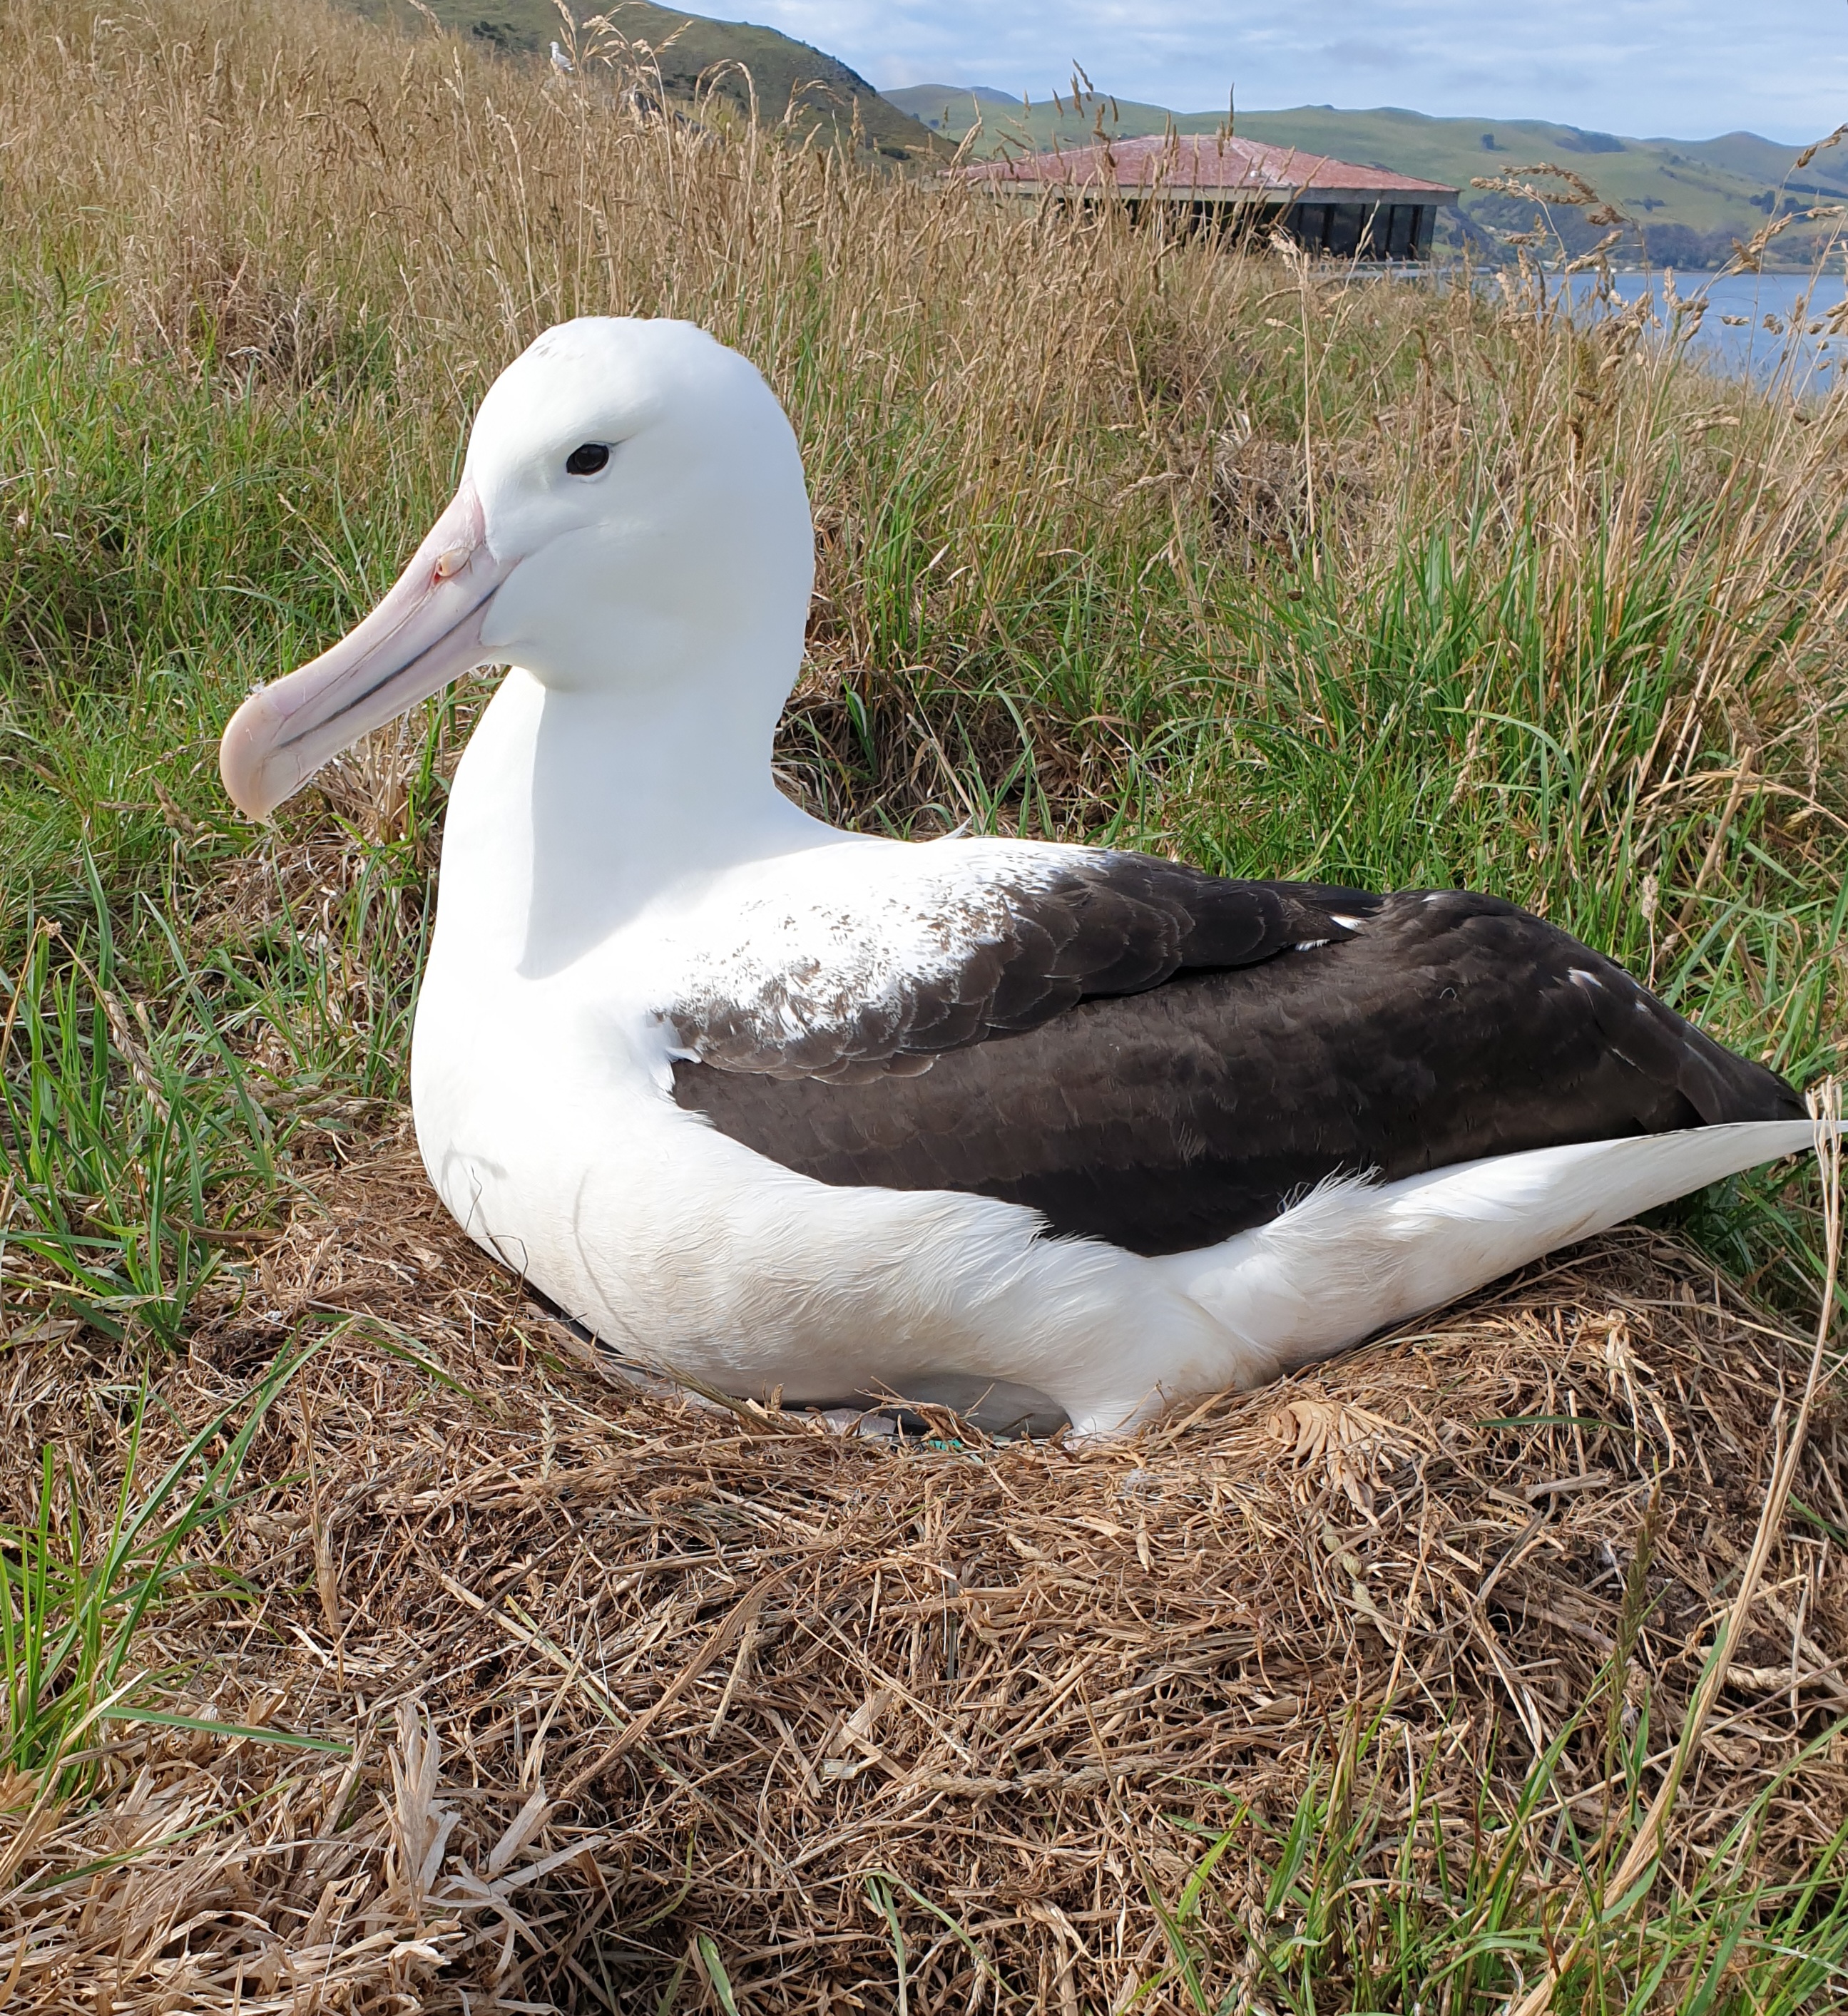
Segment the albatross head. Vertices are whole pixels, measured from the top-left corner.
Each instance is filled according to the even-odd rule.
[[[812,535],[798,448],[777,400],[751,364],[690,323],[589,317],[557,326],[538,339],[492,386],[474,421],[460,486],[394,585],[356,628],[317,659],[250,694],[225,728],[221,770],[229,796],[249,817],[264,818],[331,757],[463,674],[486,664],[517,663],[553,691],[604,691],[643,706],[681,693],[707,705],[779,708],[798,668],[812,575]]]

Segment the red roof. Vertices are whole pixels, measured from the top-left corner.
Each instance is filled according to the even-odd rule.
[[[1455,200],[1455,188],[1363,165],[1234,137],[1167,134],[977,163],[954,171],[969,181],[1036,185],[1114,182],[1124,193],[1192,192],[1228,199],[1296,196],[1307,200],[1376,200],[1400,196],[1440,203]]]

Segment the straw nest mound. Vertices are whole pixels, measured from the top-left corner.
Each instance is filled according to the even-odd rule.
[[[169,1712],[270,1731],[267,1742],[121,1720],[100,1726],[91,1785],[60,1807],[0,1782],[0,2005],[63,2011],[649,2007],[678,1960],[691,1960],[679,2005],[716,2007],[714,1962],[749,2010],[894,2007],[894,1939],[903,1941],[913,2007],[1119,2007],[1160,1964],[1156,1897],[1174,1898],[1241,1798],[1276,1820],[1364,1720],[1378,1717],[1368,1785],[1390,1816],[1412,1773],[1492,1821],[1611,1658],[1627,1578],[1650,1598],[1623,1686],[1658,1751],[1670,1747],[1758,1514],[1780,1391],[1800,1380],[1803,1355],[1685,1251],[1641,1231],[1606,1240],[1431,1326],[1119,1445],[991,1444],[939,1419],[924,1437],[836,1433],[816,1419],[638,1392],[527,1299],[449,1227],[402,1150],[330,1179],[183,1357],[160,1362],[136,1473],[149,1480],[201,1422],[241,1420],[253,1384],[292,1337],[327,1338],[263,1417],[229,1514],[188,1542],[189,1571],[136,1641]],[[1848,1610],[1821,1521],[1843,1526],[1839,1417],[1815,1423],[1796,1496],[1811,1510],[1782,1538],[1677,1816],[1670,1863],[1684,1871],[1778,1774],[1761,1852],[1770,1867],[1828,1836],[1848,1809],[1842,1740],[1787,1769],[1843,1701]],[[0,1359],[0,1510],[16,1520],[35,1501],[42,1446],[61,1449],[92,1521],[120,1487],[139,1369],[52,1323]],[[1569,1741],[1551,1796],[1598,1816],[1598,1731]],[[1242,1910],[1243,1852],[1218,1864],[1215,1909]]]

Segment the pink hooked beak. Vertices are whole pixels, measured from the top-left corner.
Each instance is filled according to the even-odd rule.
[[[221,740],[220,770],[227,793],[241,811],[253,819],[264,819],[333,756],[494,656],[481,642],[488,609],[512,564],[496,559],[488,544],[481,506],[471,480],[465,477],[454,499],[436,522],[400,578],[371,613],[342,639],[301,668],[251,693],[230,720]]]

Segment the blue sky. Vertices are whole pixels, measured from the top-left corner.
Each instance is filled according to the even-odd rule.
[[[1101,89],[1191,112],[1222,106],[1234,81],[1240,103],[1252,110],[1324,101],[1349,108],[1396,104],[1432,113],[1543,117],[1638,136],[1700,138],[1742,128],[1794,142],[1817,137],[1848,117],[1848,0],[1554,0],[1516,6],[1470,4],[1470,0],[1284,0],[1240,6],[1220,0],[706,0],[701,11],[769,24],[840,56],[881,88],[917,83],[986,84],[1040,97],[1064,85],[1075,58]]]

